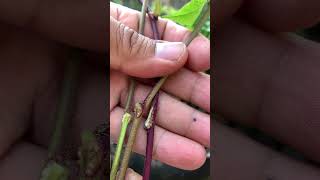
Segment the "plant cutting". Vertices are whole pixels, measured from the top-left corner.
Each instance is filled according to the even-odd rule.
[[[106,178],[105,172],[107,168],[107,131],[107,127],[106,123],[97,126],[95,132],[87,131],[82,132],[81,137],[81,145],[78,150],[78,161],[75,163],[73,159],[69,159],[65,157],[66,152],[62,152],[64,140],[63,139],[70,117],[70,113],[75,99],[75,91],[77,87],[81,61],[83,54],[82,50],[72,50],[70,52],[70,59],[67,63],[67,68],[66,66],[60,97],[55,114],[55,127],[48,150],[48,157],[45,166],[40,174],[40,180],[67,180],[75,176],[80,179],[86,180]]]

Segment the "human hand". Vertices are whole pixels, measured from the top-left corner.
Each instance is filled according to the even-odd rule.
[[[56,110],[56,104],[60,97],[61,82],[66,63],[69,59],[69,51],[75,47],[90,51],[84,57],[80,70],[79,85],[76,93],[76,102],[72,108],[72,116],[70,122],[72,126],[67,128],[63,137],[65,143],[68,147],[68,153],[76,154],[80,143],[80,138],[82,130],[94,130],[96,126],[106,121],[107,114],[106,73],[105,65],[107,57],[102,53],[106,53],[107,49],[105,6],[104,2],[98,1],[89,2],[80,0],[76,2],[66,1],[48,1],[44,2],[26,1],[0,1],[0,37],[1,41],[0,50],[0,151],[0,179],[7,180],[32,180],[39,179],[40,173],[48,157],[48,147],[55,124],[54,114]]]
[[[1,47],[1,59],[0,64],[1,74],[0,85],[1,106],[0,113],[2,126],[0,132],[0,179],[19,179],[30,180],[37,179],[42,168],[47,158],[47,149],[55,123],[52,118],[59,95],[60,83],[65,63],[68,59],[67,55],[69,47],[79,47],[90,51],[85,59],[85,64],[82,68],[80,86],[77,92],[77,105],[73,112],[74,116],[72,120],[73,127],[66,135],[66,142],[74,152],[80,143],[79,136],[83,130],[93,129],[104,121],[107,115],[105,111],[106,89],[105,70],[103,64],[105,57],[102,53],[106,53],[104,18],[104,5],[97,1],[89,4],[82,2],[78,4],[67,1],[59,2],[48,1],[40,4],[34,4],[30,2],[22,3],[11,1],[0,5],[1,34],[3,41]],[[174,114],[166,115],[168,121],[164,123],[164,116],[158,121],[162,128],[156,129],[156,140],[161,136],[157,149],[168,154],[162,153],[163,157],[155,156],[169,164],[186,169],[193,169],[199,167],[205,160],[204,146],[209,146],[209,114],[201,113],[162,92],[160,99],[160,108],[164,110],[160,114],[171,113],[169,107],[177,107]],[[186,56],[175,63],[164,63],[160,66],[170,68],[155,72],[159,74],[140,75],[142,77],[148,77],[161,75],[173,72],[186,63],[185,67],[169,79],[164,88],[166,92],[191,102],[208,112],[210,111],[209,96],[209,76],[195,72],[209,68],[209,42],[203,38],[196,38],[187,50],[202,49],[197,53],[188,53],[188,62]],[[175,31],[181,36],[163,38],[169,41],[182,41],[182,34],[186,32],[183,28],[168,24],[168,30]],[[174,146],[180,143],[181,147],[188,146],[185,152],[178,152]],[[114,71],[125,81],[124,74],[118,71]],[[161,102],[170,103],[170,106],[162,108]],[[188,129],[187,125],[196,120],[196,122]],[[186,80],[192,84],[185,84]],[[197,86],[192,85],[197,81]],[[142,85],[140,90],[145,90]],[[114,110],[119,110],[119,105]],[[117,86],[122,88],[127,86]],[[19,173],[14,172],[19,169]]]
[[[216,3],[214,14],[216,25],[216,30],[214,34],[215,46],[215,52],[214,56],[215,64],[214,102],[215,112],[228,120],[259,129],[284,144],[289,145],[300,152],[310,160],[320,163],[319,119],[320,115],[319,107],[320,77],[319,44],[286,32],[308,27],[320,21],[320,1],[282,1],[270,0],[254,1],[246,0],[242,1],[238,0],[218,1]],[[307,179],[320,179],[319,167],[314,166],[294,160],[263,145],[259,144],[218,122],[214,121],[214,150],[213,159],[214,167],[213,179],[288,179],[292,180]]]
[[[173,43],[173,45],[179,47],[171,47],[165,57],[160,58],[156,56],[157,52],[157,46],[156,42],[137,34],[133,34],[133,31],[120,25],[120,22],[134,30],[138,30],[138,12],[110,2],[111,7],[110,16],[110,32],[113,36],[110,39],[111,70],[110,75],[110,131],[112,140],[116,143],[120,130],[121,122],[121,118],[124,112],[124,108],[126,97],[126,92],[128,88],[128,74],[140,78],[163,76],[175,72],[166,82],[160,95],[159,102],[159,109],[157,123],[155,130],[154,153],[153,157],[165,163],[182,169],[191,170],[199,168],[204,162],[206,158],[205,147],[209,147],[210,143],[210,117],[208,113],[210,112],[210,76],[198,72],[209,69],[210,63],[210,41],[204,37],[200,36],[194,39],[187,49],[182,43]],[[168,41],[181,42],[188,36],[189,32],[184,28],[170,21],[159,19],[159,30],[163,41]],[[151,89],[149,85],[142,80],[136,87],[134,101],[139,102],[143,100]],[[141,127],[138,133],[134,151],[143,154],[145,153],[146,141],[146,131]],[[176,97],[182,99],[202,108],[206,113],[200,111],[180,101]],[[152,37],[152,32],[149,23],[147,22],[145,30],[146,37]],[[181,50],[183,52],[174,54],[174,48]],[[134,41],[134,45],[129,45]]]

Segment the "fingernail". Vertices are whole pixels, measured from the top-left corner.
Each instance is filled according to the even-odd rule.
[[[155,54],[156,57],[172,61],[177,61],[181,56],[184,52],[186,48],[185,44],[181,42],[166,42],[162,43],[156,43],[156,47]]]

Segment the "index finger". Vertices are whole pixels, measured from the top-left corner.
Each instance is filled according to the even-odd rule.
[[[192,41],[188,47],[188,59],[187,66],[191,69],[195,71],[203,71],[209,69],[210,65],[210,41],[203,36],[200,35]],[[161,39],[166,41],[179,42],[185,40],[191,32],[187,29],[169,20],[159,18],[158,22],[158,26]],[[110,15],[127,26],[136,31],[138,30],[139,22],[139,12],[114,3],[110,3]],[[153,34],[150,24],[149,18],[146,18],[145,36],[152,38]]]

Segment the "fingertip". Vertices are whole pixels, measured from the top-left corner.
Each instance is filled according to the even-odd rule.
[[[130,168],[128,168],[126,174],[125,180],[141,180],[142,178],[143,177]]]
[[[185,170],[195,170],[201,167],[205,163],[206,159],[206,152],[204,147],[199,144],[196,145],[198,146],[194,148],[193,151],[189,151],[192,153],[190,153],[190,157],[194,156],[193,157],[193,161],[188,162],[191,164],[188,164],[188,168]]]
[[[188,47],[188,50],[189,54],[187,64],[188,68],[192,70],[197,72],[202,71],[208,70],[210,67],[210,40],[205,37],[201,35],[201,36],[196,37],[190,44]]]
[[[200,144],[190,140],[184,139],[176,139],[175,142],[170,142],[176,146],[173,147],[178,147],[180,148],[176,148],[158,145],[158,149],[157,154],[158,155],[157,159],[160,158],[164,162],[168,164],[172,165],[178,168],[186,170],[195,170],[199,168],[204,164],[206,159],[206,155],[205,148],[201,145]]]

